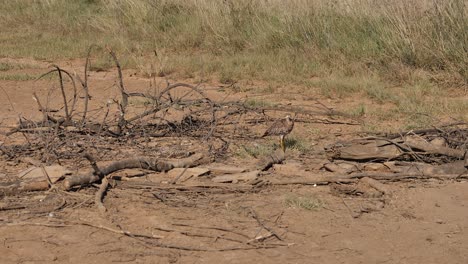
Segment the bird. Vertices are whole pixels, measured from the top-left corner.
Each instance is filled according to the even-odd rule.
[[[281,148],[285,153],[285,145],[284,140],[285,136],[289,134],[293,129],[294,125],[294,121],[292,119],[290,115],[285,115],[287,116],[283,119],[276,120],[265,132],[262,137],[262,138],[268,136],[280,136],[280,144]]]

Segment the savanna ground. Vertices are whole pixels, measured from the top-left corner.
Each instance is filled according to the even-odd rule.
[[[5,135],[20,120],[40,120],[43,116],[32,96],[34,91],[54,116],[63,112],[63,103],[56,74],[37,80],[53,64],[82,77],[88,47],[94,44],[88,76],[90,96],[88,120],[119,120],[118,105],[121,99],[114,64],[105,47],[115,51],[123,67],[123,79],[128,92],[154,92],[163,89],[167,81],[195,84],[212,100],[222,102],[242,102],[250,107],[267,110],[268,119],[257,123],[248,122],[259,116],[241,118],[235,133],[223,135],[228,147],[211,158],[218,162],[240,166],[250,166],[262,155],[278,147],[276,139],[259,137],[274,118],[280,118],[285,113],[274,108],[295,108],[298,112],[334,110],[347,114],[343,116],[300,114],[289,140],[284,164],[276,165],[261,177],[269,179],[313,179],[327,174],[321,167],[327,159],[323,147],[337,141],[372,135],[377,132],[397,132],[468,120],[468,58],[467,3],[459,0],[443,1],[420,0],[410,4],[399,0],[385,2],[348,0],[337,3],[325,1],[292,1],[287,6],[281,1],[120,1],[0,1],[0,146],[27,145],[12,155],[0,152],[0,174],[4,183],[32,165],[24,158],[31,158],[48,165],[57,163],[75,169],[90,167],[80,152],[85,146],[101,162],[139,155],[167,158],[189,151],[209,153],[216,144],[202,136],[170,136],[112,137],[81,134],[72,147],[57,154],[47,147],[40,149],[34,143],[37,138],[58,147],[68,137],[55,139],[45,132]],[[303,185],[263,186],[245,191],[245,183],[225,183],[225,189],[188,192],[164,188],[174,175],[147,172],[136,180],[159,187],[142,189],[117,186],[110,188],[104,200],[108,212],[100,213],[93,203],[98,184],[69,192],[41,191],[2,197],[0,208],[0,263],[108,263],[112,262],[175,263],[468,263],[468,187],[465,181],[413,180],[386,183],[393,194],[381,199],[334,193],[333,186],[307,186]],[[147,101],[129,100],[132,111],[144,111],[150,105]],[[209,185],[210,175],[190,180],[187,184]],[[150,236],[146,238],[118,234],[102,227]],[[254,239],[271,233],[262,226],[272,229],[278,236]],[[66,92],[71,95],[71,83],[66,81]]]

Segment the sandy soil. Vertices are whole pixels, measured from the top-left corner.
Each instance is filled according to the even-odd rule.
[[[334,186],[264,186],[244,191],[245,183],[225,183],[225,187],[193,192],[161,188],[169,176],[164,173],[149,173],[142,177],[134,178],[128,182],[152,183],[155,188],[140,188],[130,185],[118,185],[108,191],[104,201],[107,212],[101,213],[93,206],[96,185],[72,192],[35,192],[2,197],[0,201],[0,263],[193,263],[468,263],[468,183],[433,180],[386,183],[393,193],[377,198],[368,198],[337,193]],[[322,150],[324,146],[337,140],[355,137],[361,127],[344,124],[324,124],[319,117],[312,117],[310,123],[297,123],[292,135],[312,141],[310,152],[289,151],[284,164],[276,166],[263,176],[269,179],[296,179],[299,170],[304,173],[300,177],[312,179],[324,173],[320,168],[326,158]],[[48,79],[37,81],[0,81],[0,113],[1,130],[6,131],[17,122],[19,116],[37,120],[42,117],[31,95],[34,91],[44,98],[49,108],[60,110],[62,104],[57,82]],[[207,83],[202,89],[212,98],[219,100],[238,100],[247,98],[259,98],[314,109],[321,109],[315,98],[337,111],[353,105],[372,103],[363,99],[328,100],[311,90],[307,94],[291,92],[287,96],[276,94],[256,94],[252,90],[236,91],[216,83]],[[163,153],[165,149],[176,148],[188,151],[195,151],[205,148],[197,138],[153,138],[149,150],[133,142],[130,149],[121,141],[101,150],[103,161],[151,152]],[[108,101],[119,98],[116,86],[115,72],[90,72],[91,107],[101,114]],[[9,180],[31,165],[17,157],[12,159],[3,154],[0,158],[0,183]],[[126,70],[124,74],[126,87],[133,91],[155,90],[155,83],[164,83],[164,79],[149,80]],[[10,74],[17,73],[39,74],[47,71],[48,63],[24,60],[20,63],[34,66],[5,71]],[[237,165],[251,164],[252,160],[230,153],[220,161]],[[287,203],[296,197],[306,197],[308,202],[317,202],[317,207],[310,210]],[[56,63],[71,71],[82,72],[82,60]],[[26,140],[19,135],[12,137],[0,136],[0,142],[9,146]],[[74,167],[88,166],[85,161],[64,158],[63,165]],[[258,138],[247,142],[232,142],[233,149],[243,144],[263,143],[275,140]],[[193,185],[210,184],[209,175],[186,182]],[[35,152],[26,152],[18,156],[38,158]],[[250,83],[251,88],[262,88],[262,83]],[[265,124],[259,124],[258,133],[265,128]],[[90,118],[102,118],[98,113]],[[194,80],[182,80],[190,84]]]

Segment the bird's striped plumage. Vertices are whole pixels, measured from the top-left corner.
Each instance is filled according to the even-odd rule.
[[[265,132],[262,137],[269,136],[280,136],[280,145],[283,151],[285,151],[285,145],[284,140],[285,136],[289,134],[293,129],[294,125],[293,121],[289,115],[287,115],[285,119],[278,120],[273,123]]]
[[[263,137],[268,136],[275,136],[273,135],[280,136],[285,136],[291,132],[294,126],[294,122],[288,115],[285,119],[281,119],[274,122],[265,132],[263,136]]]

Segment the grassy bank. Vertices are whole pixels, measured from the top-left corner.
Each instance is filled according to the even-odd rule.
[[[380,1],[362,0],[347,0],[335,2],[320,0],[311,1],[301,0],[290,1],[286,4],[280,0],[229,0],[225,1],[209,0],[174,0],[170,1],[132,0],[0,0],[0,56],[29,57],[53,60],[63,58],[84,57],[88,46],[92,44],[109,45],[122,54],[126,54],[125,62],[127,66],[149,71],[144,66],[150,61],[155,64],[160,74],[178,74],[189,77],[195,75],[217,75],[222,82],[234,79],[258,79],[289,82],[296,82],[316,76],[367,76],[372,75],[389,82],[413,82],[415,70],[437,83],[464,84],[468,83],[468,27],[467,6],[464,0],[417,0],[410,4],[403,0]]]

